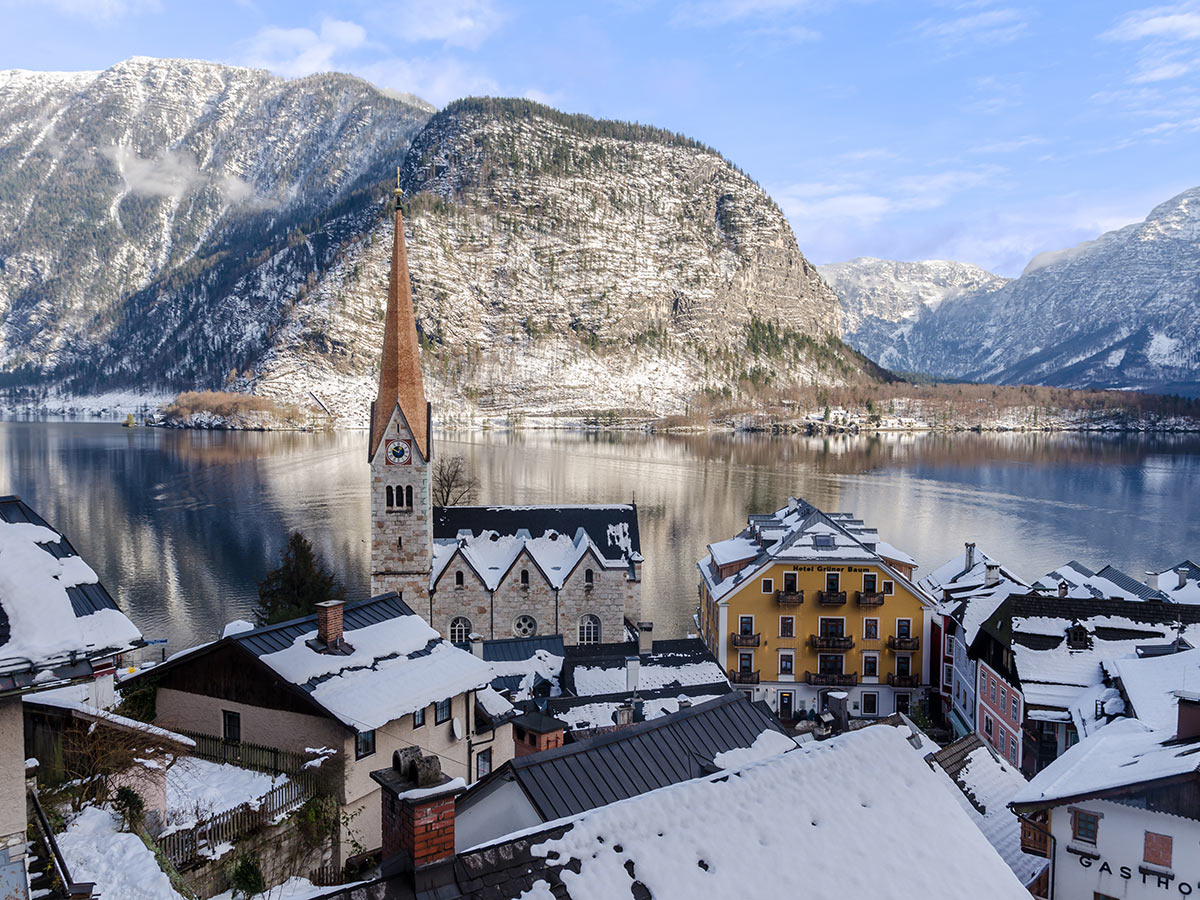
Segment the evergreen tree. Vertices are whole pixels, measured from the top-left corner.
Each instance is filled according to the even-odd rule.
[[[317,604],[324,601],[345,599],[345,590],[314,552],[311,542],[299,531],[290,533],[288,543],[282,554],[281,567],[269,573],[258,584],[259,606],[255,613],[257,624],[268,625],[315,613]]]

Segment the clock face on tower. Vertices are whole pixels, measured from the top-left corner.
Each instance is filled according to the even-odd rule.
[[[397,439],[387,440],[385,451],[385,460],[387,465],[410,465],[412,457],[411,444],[410,440]]]

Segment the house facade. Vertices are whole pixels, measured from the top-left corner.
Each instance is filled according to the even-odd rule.
[[[698,622],[702,638],[729,673],[730,682],[771,705],[781,718],[792,719],[822,707],[829,691],[847,691],[852,714],[869,718],[911,710],[931,683],[931,665],[940,665],[940,648],[928,654],[935,604],[904,574],[912,572],[912,558],[892,559],[901,553],[880,541],[877,533],[849,514],[827,514],[794,497],[787,506],[769,515],[751,515],[747,528],[732,539],[709,545],[709,555],[698,563],[700,574]]]
[[[371,409],[368,454],[370,477],[371,593],[396,592],[446,638],[458,642],[475,632],[487,639],[562,633],[567,644],[620,640],[627,622],[636,623],[640,617],[642,559],[634,504],[543,507],[435,507],[432,409],[424,392],[419,341],[407,262],[400,197],[397,191],[392,256],[378,392]]]
[[[449,645],[393,593],[343,607],[335,602],[324,606],[318,615],[231,634],[214,643],[180,655],[136,677],[150,680],[156,687],[156,725],[221,739],[234,755],[239,744],[255,744],[303,754],[326,748],[331,758],[320,764],[347,820],[341,834],[336,862],[341,865],[360,847],[371,851],[380,847],[379,788],[369,774],[395,751],[415,747],[438,756],[449,775],[470,782],[513,757],[512,726],[496,713],[494,691],[483,704],[479,692],[490,691],[491,666],[469,653]]]

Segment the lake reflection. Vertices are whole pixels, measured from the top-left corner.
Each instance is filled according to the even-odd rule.
[[[1097,567],[1110,561],[1137,577],[1200,552],[1200,437],[969,434],[815,438],[717,435],[673,436],[532,432],[440,436],[434,452],[462,454],[470,459],[481,481],[481,501],[501,503],[638,502],[644,563],[644,616],[656,622],[656,638],[685,634],[697,599],[695,562],[708,542],[728,537],[741,527],[748,512],[776,509],[789,494],[798,494],[826,510],[852,510],[918,559],[922,573],[941,563],[969,539],[1031,579],[1072,558]],[[172,650],[216,636],[225,620],[251,615],[258,580],[277,563],[288,529],[303,529],[345,583],[351,600],[367,596],[368,584],[366,432],[326,434],[201,432],[121,427],[109,424],[0,422],[0,493],[18,493],[68,536],[148,637],[167,637]]]

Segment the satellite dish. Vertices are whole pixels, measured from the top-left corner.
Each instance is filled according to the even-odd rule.
[[[463,736],[463,726],[460,718],[456,717],[452,720],[451,728],[453,736],[455,740],[461,740]]]

